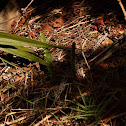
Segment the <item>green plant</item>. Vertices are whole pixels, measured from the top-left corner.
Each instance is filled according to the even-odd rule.
[[[27,105],[30,104],[31,109],[34,109],[34,104],[36,103],[32,100],[29,100],[21,96],[17,95],[19,98],[24,100],[27,104]]]
[[[49,66],[47,68],[48,70],[48,72],[51,76],[53,74],[52,67],[53,67],[53,63],[51,54],[49,48],[48,50],[48,45],[47,47],[43,47],[44,51],[44,57],[47,64],[48,62]],[[41,42],[43,42],[43,43],[47,44],[44,34],[41,33],[40,36]]]
[[[76,111],[77,113],[77,115],[73,116],[68,116],[69,119],[82,119],[86,121],[87,121],[89,117],[94,117],[97,112],[95,112],[97,111],[93,109],[95,105],[92,103],[92,99],[86,100],[88,99],[84,97],[81,92],[79,88],[78,89],[79,91],[81,96],[82,102],[82,104],[78,102],[72,102],[76,105],[72,107],[69,108],[72,110]]]
[[[94,125],[98,126],[97,125],[98,123],[102,114],[104,113],[105,109],[112,99],[113,97],[116,93],[115,91],[109,98],[106,98],[106,97],[96,106],[94,101],[95,101],[94,99],[85,97],[83,96],[79,88],[78,89],[81,96],[82,103],[77,102],[73,102],[75,105],[73,107],[69,107],[70,109],[75,111],[76,113],[76,115],[72,116],[68,116],[69,119],[83,119],[86,124],[87,124],[87,120],[88,122],[89,123],[89,121],[93,122],[89,124],[91,125],[95,126]]]
[[[60,120],[55,114],[53,114],[54,116],[60,124],[62,126],[63,126],[63,122],[61,121]]]
[[[23,58],[34,61],[34,62],[38,62],[43,65],[47,66],[47,68],[50,74],[51,72],[52,74],[52,60],[51,55],[48,48],[59,48],[64,49],[71,50],[71,48],[62,46],[58,46],[47,44],[43,34],[41,34],[40,39],[41,37],[41,42],[39,41],[34,40],[23,37],[10,34],[6,33],[0,32],[0,50],[3,51],[10,53],[14,55],[16,55]],[[42,59],[35,55],[35,51],[34,53],[31,49],[25,47],[28,46],[37,47],[41,47],[45,50],[44,51],[45,60]],[[1,57],[0,58],[0,59],[5,61],[6,63],[6,60]],[[13,63],[9,63],[12,65],[13,65]]]

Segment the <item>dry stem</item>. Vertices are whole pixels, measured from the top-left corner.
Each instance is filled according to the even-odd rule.
[[[126,12],[124,7],[121,1],[122,0],[116,0],[118,1],[121,8],[123,12],[125,20],[126,20]]]

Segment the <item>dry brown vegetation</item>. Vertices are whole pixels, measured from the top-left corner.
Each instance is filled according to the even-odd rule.
[[[34,0],[32,4],[19,16],[15,18],[11,25],[11,28],[8,33],[17,35],[40,41],[40,32],[45,35],[47,43],[55,45],[71,47],[75,42],[75,58],[71,51],[57,48],[56,49],[52,48],[50,50],[54,66],[52,75],[49,75],[45,66],[27,60],[2,51],[0,52],[0,56],[8,61],[18,65],[19,67],[12,66],[1,60],[0,65],[0,125],[21,126],[53,126],[51,125],[82,126],[94,125],[103,126],[126,126],[126,104],[125,106],[126,93],[126,30],[125,11],[122,5],[126,5],[126,1],[122,1],[121,8],[117,0],[106,1],[108,0],[84,0],[68,1],[70,0],[63,1],[51,0],[38,3]],[[44,58],[43,48],[30,47],[40,58]],[[89,116],[85,115],[91,111],[93,111],[93,115]],[[74,58],[75,60],[75,71],[74,68]],[[87,117],[80,118],[83,115]],[[71,117],[75,116],[77,117],[71,119]],[[84,111],[78,111],[82,109]],[[77,108],[73,109],[70,108]]]

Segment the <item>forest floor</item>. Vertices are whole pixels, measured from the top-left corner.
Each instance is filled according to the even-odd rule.
[[[12,66],[2,61],[0,63],[0,94],[1,98],[0,103],[0,125],[23,126],[56,126],[60,125],[69,126],[86,126],[90,125],[95,126],[126,126],[126,107],[125,103],[126,99],[126,24],[123,13],[117,1],[112,2],[110,1],[95,1],[91,0],[87,1],[70,1],[68,0],[64,1],[50,0],[39,4],[35,3],[26,10],[26,12],[15,19],[12,24],[11,29],[8,33],[17,35],[40,41],[40,32],[45,35],[47,43],[60,46],[74,47],[75,42],[75,54],[73,57],[73,53],[70,50],[49,48],[50,50],[54,66],[53,71],[53,75],[49,75],[45,66],[33,62],[13,55],[5,52],[0,51],[0,55],[8,61],[18,65],[19,67]],[[31,49],[41,58],[44,58],[43,48],[32,47]],[[75,62],[72,60],[75,55]]]

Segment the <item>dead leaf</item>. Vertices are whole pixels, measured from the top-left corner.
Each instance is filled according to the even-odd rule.
[[[52,31],[53,29],[49,24],[45,24],[42,28],[41,30],[44,31]]]

